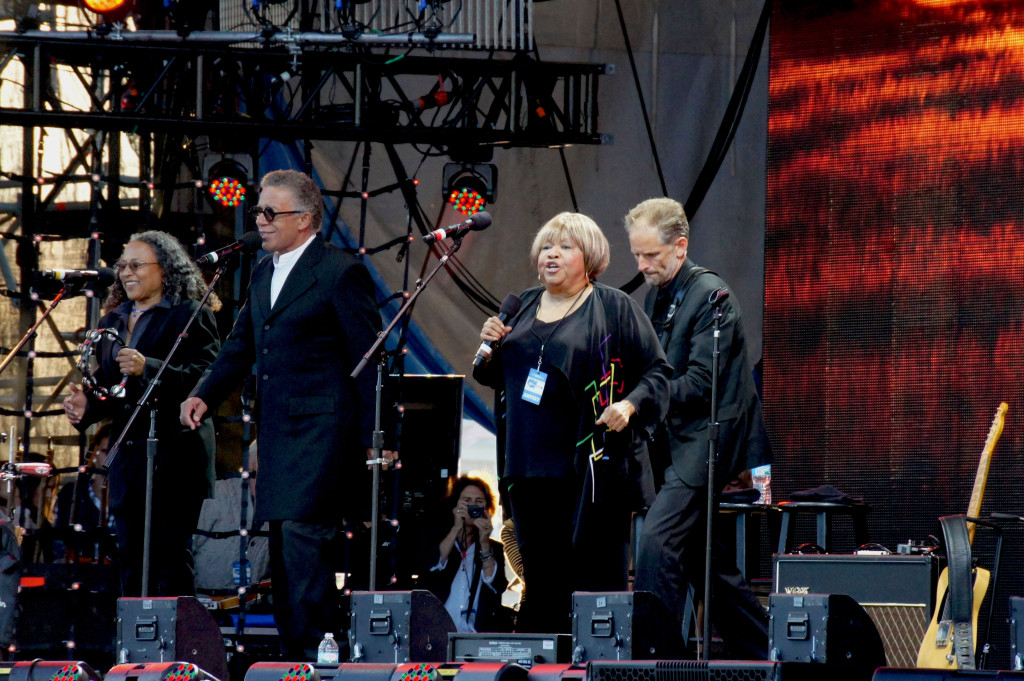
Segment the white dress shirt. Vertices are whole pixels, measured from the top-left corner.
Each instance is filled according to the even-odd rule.
[[[313,232],[307,240],[301,245],[290,252],[273,254],[274,271],[272,276],[270,296],[271,307],[273,307],[280,293],[289,274],[300,257],[316,236],[316,232]]]

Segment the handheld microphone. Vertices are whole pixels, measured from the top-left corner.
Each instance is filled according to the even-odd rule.
[[[729,289],[722,287],[714,290],[709,296],[708,301],[711,307],[714,308],[718,306],[728,298],[729,294]]]
[[[46,279],[50,279],[63,282],[94,282],[102,286],[107,286],[113,283],[116,277],[115,272],[112,268],[101,267],[94,270],[56,269],[40,271],[40,276]]]
[[[461,223],[444,228],[438,229],[423,237],[424,242],[430,244],[440,241],[450,237],[459,238],[469,231],[477,231],[485,229],[491,225],[492,219],[489,213],[484,210],[475,214],[465,221]]]
[[[520,298],[513,294],[509,294],[502,303],[500,308],[498,317],[503,323],[508,319],[516,315],[521,308],[522,302]],[[478,366],[487,358],[492,354],[492,341],[484,341],[479,348],[473,362],[473,366]]]
[[[236,252],[242,250],[246,252],[254,252],[262,244],[262,239],[258,231],[253,230],[243,234],[239,240],[228,245],[199,257],[195,262],[200,266],[216,263]]]
[[[21,462],[17,463],[9,463],[4,466],[17,474],[41,477],[46,477],[50,475],[52,468],[50,464],[43,462]]]

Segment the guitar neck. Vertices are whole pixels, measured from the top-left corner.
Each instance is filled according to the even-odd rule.
[[[1007,403],[1003,402],[998,407],[992,423],[981,455],[968,509],[967,516],[973,518],[978,518],[980,513],[992,456],[995,447],[1001,435],[1004,425],[1006,412],[1008,408]],[[969,540],[972,544],[976,527],[975,523],[968,523],[968,532]]]

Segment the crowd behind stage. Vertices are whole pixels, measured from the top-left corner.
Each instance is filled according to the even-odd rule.
[[[539,282],[482,324],[475,378],[495,391],[499,489],[479,478],[458,477],[438,518],[419,572],[421,585],[438,596],[460,631],[568,632],[573,591],[649,591],[660,600],[670,621],[680,629],[688,586],[704,594],[709,491],[716,496],[742,472],[772,460],[738,306],[722,278],[688,258],[689,223],[679,202],[663,198],[641,201],[623,219],[631,253],[612,253],[604,232],[589,216],[560,212],[538,228],[529,253]],[[213,495],[215,439],[210,415],[251,375],[257,384],[253,416],[258,434],[252,527],[267,527],[266,562],[282,653],[289,659],[314,659],[324,633],[345,630],[336,580],[346,538],[369,525],[371,498],[364,481],[371,466],[391,469],[400,452],[374,441],[375,371],[353,372],[383,326],[369,273],[359,258],[327,243],[320,233],[324,204],[317,185],[303,173],[287,170],[267,173],[251,213],[267,255],[255,265],[245,300],[229,333],[221,337],[212,314],[219,304],[192,258],[174,237],[156,230],[135,234],[124,247],[99,327],[114,330],[97,339],[88,382],[72,384],[62,406],[71,425],[93,435],[88,469],[56,495],[48,522],[99,528],[116,535],[116,552],[105,545],[60,546],[64,558],[117,559],[123,595],[171,596],[195,593],[189,551],[204,501]],[[767,659],[768,616],[713,531],[715,548],[710,573],[713,622],[731,657]],[[128,425],[130,411],[162,368],[154,393],[158,408],[150,564],[143,562],[148,417]],[[643,303],[598,281],[612,257],[632,257],[649,288]],[[525,588],[517,612],[504,607],[507,552],[514,552]],[[715,479],[707,472],[709,422],[718,417]],[[633,558],[635,573],[630,581],[630,532],[635,512],[646,514]],[[493,538],[498,505],[510,519],[507,548]],[[166,366],[160,366],[189,319],[189,332]],[[13,506],[43,503],[24,487]],[[351,588],[368,581],[352,561]],[[123,386],[124,399],[102,394],[112,386]],[[109,444],[123,434],[121,448],[108,459]],[[717,414],[710,413],[716,379]]]

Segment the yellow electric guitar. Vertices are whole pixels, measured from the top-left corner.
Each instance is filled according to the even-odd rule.
[[[955,669],[959,667],[954,649],[953,622],[950,617],[947,601],[949,594],[949,569],[945,568],[940,575],[937,587],[936,604],[932,619],[925,633],[919,652],[917,663],[917,668]],[[968,517],[978,518],[986,485],[992,454],[1003,430],[1008,405],[1004,402],[999,405],[992,422],[979,463],[967,514]],[[972,571],[973,584],[972,605],[972,651],[976,649],[978,619],[980,608],[991,579],[990,571],[975,567]],[[973,542],[975,523],[967,523],[968,541]]]

